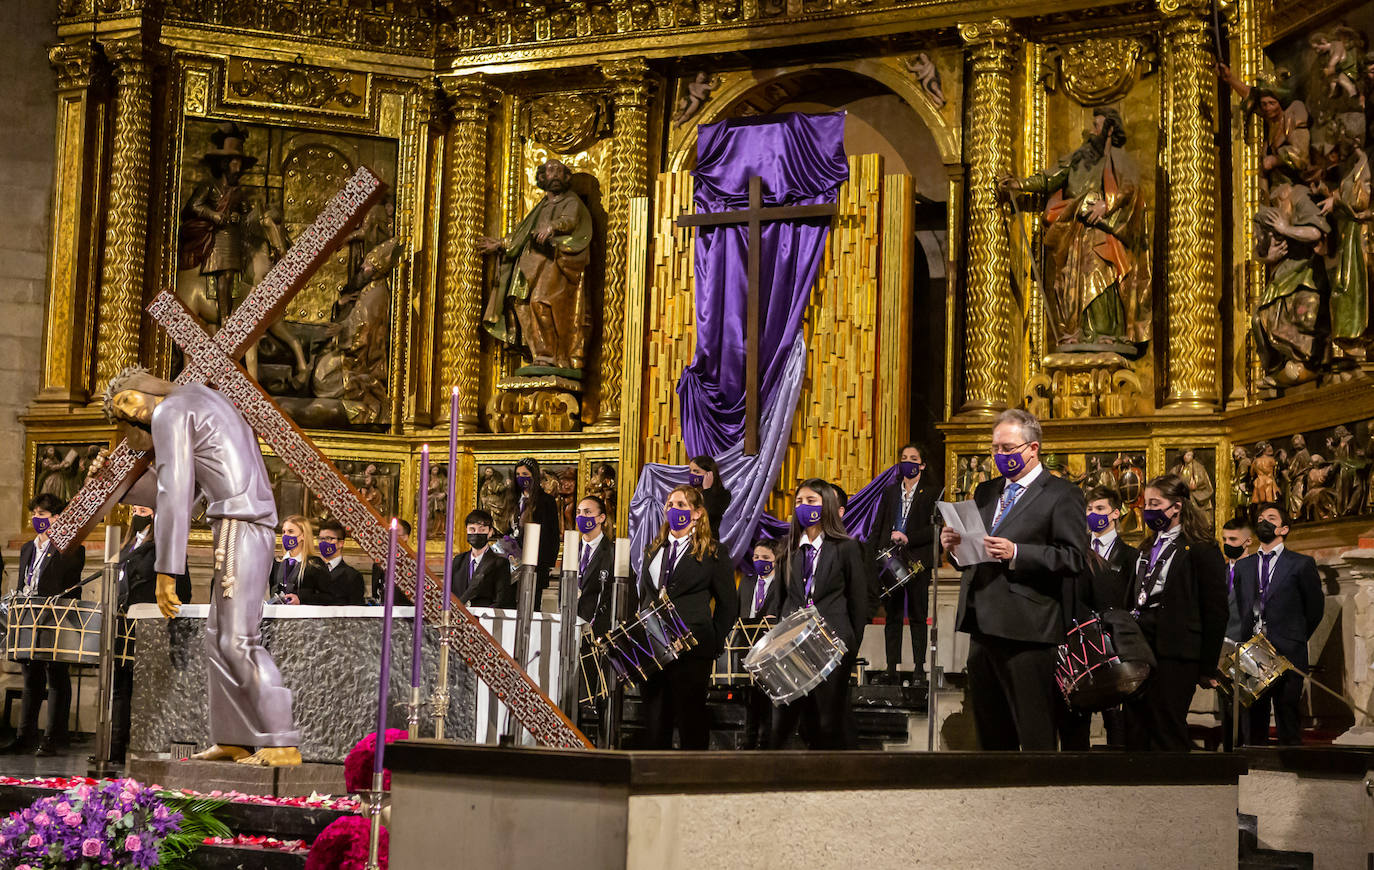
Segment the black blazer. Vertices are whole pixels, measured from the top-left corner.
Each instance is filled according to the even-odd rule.
[[[599,635],[609,629],[611,584],[614,558],[614,546],[612,540],[603,533],[601,540],[593,551],[586,568],[579,576],[578,616],[593,625],[593,632]],[[583,543],[579,537],[579,561]],[[598,622],[601,626],[598,631]]]
[[[300,561],[294,566],[288,566],[287,557],[274,561],[270,577],[270,594],[296,594],[302,598],[302,604],[306,603],[302,589],[323,590],[329,587],[328,570],[323,560],[315,556],[307,554],[305,559]],[[288,572],[288,567],[295,568]]]
[[[720,472],[716,472],[712,488],[702,490],[704,503],[711,529],[712,534],[715,539],[720,540],[720,529],[724,513],[731,502],[732,495],[720,478]]]
[[[835,538],[827,536],[820,550],[815,567],[812,597],[817,610],[831,630],[844,641],[850,654],[856,654],[868,617],[868,575],[863,560],[863,545],[851,538]],[[799,543],[790,556],[783,599],[779,615],[784,617],[806,605],[805,556]]]
[[[1080,603],[1100,613],[1110,609],[1130,609],[1133,605],[1130,598],[1139,552],[1136,548],[1128,544],[1118,535],[1104,557],[1099,557],[1091,547],[1091,538],[1084,575],[1080,575],[1078,589]]]
[[[38,549],[31,540],[24,543],[21,548],[17,590],[22,591],[26,584],[26,578],[36,572],[39,578],[34,593],[35,597],[49,597],[61,595],[72,598],[81,598],[81,589],[68,590],[80,582],[85,564],[85,547],[79,544],[75,545],[66,553],[59,552],[55,544],[50,542],[40,565],[32,565]]]
[[[507,559],[497,554],[489,546],[479,560],[475,577],[471,570],[471,549],[454,557],[452,572],[452,591],[465,606],[512,609],[516,606],[517,588]]]
[[[324,571],[311,572],[307,570],[304,580],[297,593],[302,605],[331,606],[355,606],[364,604],[365,586],[362,574],[342,559],[332,571],[323,563]]]
[[[1312,557],[1292,551],[1285,546],[1274,565],[1264,608],[1264,633],[1278,651],[1297,667],[1306,670],[1308,666],[1308,641],[1323,617],[1325,604],[1324,595],[1316,564]],[[1258,597],[1260,557],[1257,553],[1237,561],[1235,568],[1235,600],[1241,627],[1240,640],[1247,640],[1255,634],[1255,603]]]
[[[783,586],[782,573],[775,565],[774,574],[770,577],[762,608],[756,619],[768,616],[777,617],[781,611]],[[749,621],[757,586],[757,576],[750,571],[742,576],[738,588],[739,619]]]
[[[156,575],[155,564],[156,550],[154,537],[150,529],[142,544],[135,548],[130,548],[134,541],[133,537],[129,538],[119,555],[119,566],[122,576],[122,586],[119,607],[126,610],[129,606],[142,603],[156,603]],[[175,593],[181,604],[192,603],[192,588],[188,571],[184,571],[175,577]]]
[[[529,522],[540,525],[541,529],[536,568],[537,572],[537,589],[542,592],[549,585],[553,569],[557,561],[562,542],[561,533],[560,513],[556,501],[535,482],[531,484],[529,498],[533,500],[533,509]],[[523,544],[523,520],[521,534],[518,538]]]
[[[1225,559],[1215,542],[1189,543],[1180,538],[1172,558],[1165,569],[1165,581],[1159,604],[1141,611],[1139,622],[1157,657],[1199,662],[1204,675],[1213,674],[1217,669],[1228,616]],[[1149,548],[1142,546],[1130,592],[1131,607],[1135,607],[1148,570]]]
[[[989,534],[1010,540],[1018,546],[1014,561],[981,563],[963,570],[956,627],[960,631],[1034,643],[1059,644],[1064,638],[1062,600],[1065,581],[1084,572],[1088,547],[1085,500],[1081,489],[1043,470],[1009,510],[996,531],[991,530],[995,513],[1006,482],[1003,478],[978,484],[973,496]]]
[[[723,650],[730,631],[738,617],[738,600],[735,592],[734,571],[724,547],[717,542],[715,553],[699,560],[690,549],[681,555],[665,583],[669,599],[696,640],[697,645],[681,654],[683,658],[715,659]],[[649,579],[650,566],[664,545],[647,552],[642,565],[645,582],[638,584],[640,609],[656,601],[659,594]]]

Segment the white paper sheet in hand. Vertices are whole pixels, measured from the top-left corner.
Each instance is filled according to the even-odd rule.
[[[961,543],[949,551],[953,558],[961,568],[994,560],[986,554],[983,543],[987,533],[977,506],[971,499],[957,502],[939,501],[938,507],[945,525],[959,533],[961,537]]]

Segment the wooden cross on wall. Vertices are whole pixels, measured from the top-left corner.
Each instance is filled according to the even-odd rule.
[[[185,305],[169,290],[158,295],[147,309],[185,354],[187,364],[178,382],[210,383],[235,405],[255,431],[340,520],[374,561],[384,562],[390,544],[386,522],[236,360],[242,352],[234,336],[261,335],[328,254],[332,252],[380,196],[383,184],[362,168],[296,244],[321,245],[320,257],[297,258],[296,266],[282,273],[290,279],[269,288],[275,268],[234,314],[258,323],[253,329],[234,332],[224,328],[212,339]],[[452,606],[457,619],[445,639],[510,709],[515,716],[542,744],[564,747],[587,747],[589,742],[460,602]],[[115,503],[147,466],[148,457],[121,444],[97,477],[88,482],[71,506],[56,519],[49,533],[62,549],[76,542],[103,514],[101,507]],[[441,617],[441,582],[420,569],[408,545],[398,556],[396,586],[413,599],[417,582],[425,582],[425,618],[435,626]],[[342,216],[333,208],[342,200],[350,205]],[[243,312],[276,313],[273,317],[257,317]],[[375,185],[371,192],[360,197],[357,191]]]
[[[749,177],[749,203],[746,209],[708,213],[682,214],[676,221],[678,227],[708,227],[747,224],[747,275],[745,340],[746,354],[745,417],[745,435],[744,454],[757,455],[759,451],[759,334],[762,226],[763,222],[834,216],[838,211],[834,203],[764,207],[761,177],[754,175]]]

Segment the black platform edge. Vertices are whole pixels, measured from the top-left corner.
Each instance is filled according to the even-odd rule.
[[[1241,751],[1251,769],[1279,771],[1333,777],[1363,778],[1369,771],[1374,770],[1374,750],[1363,748],[1327,746],[1295,746],[1291,747],[1249,747]]]
[[[189,858],[191,865],[199,870],[271,870],[303,870],[308,852],[292,853],[248,846],[202,845]]]
[[[1064,786],[1234,785],[1247,769],[1246,758],[1236,754],[1172,753],[906,753],[867,751],[849,752],[617,752],[588,750],[516,749],[416,740],[399,742],[388,747],[387,765],[395,775],[405,773],[477,776],[511,780],[570,782],[626,788],[630,794],[751,792],[803,790],[986,788]]]
[[[335,819],[352,813],[332,809],[277,806],[231,802],[216,812],[216,816],[237,834],[264,835],[283,840],[304,840],[307,844],[312,843],[322,830]],[[0,817],[25,808],[38,799],[58,794],[61,790],[15,785],[0,785]]]

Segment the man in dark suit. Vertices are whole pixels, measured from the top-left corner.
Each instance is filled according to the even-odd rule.
[[[1325,600],[1315,561],[1309,556],[1287,549],[1284,544],[1290,521],[1285,509],[1273,502],[1260,505],[1253,531],[1260,545],[1257,553],[1239,560],[1235,567],[1235,599],[1241,622],[1241,636],[1247,639],[1262,632],[1279,652],[1301,671],[1309,669],[1307,642],[1323,618]],[[1303,677],[1289,670],[1278,678],[1249,709],[1249,742],[1252,746],[1268,743],[1271,705],[1277,727],[1279,745],[1301,745],[1300,710],[1303,687]]]
[[[22,663],[23,691],[21,706],[21,722],[16,737],[0,749],[9,753],[35,752],[40,756],[51,756],[68,741],[67,725],[71,701],[71,686],[67,663],[34,660]],[[85,549],[77,545],[67,553],[61,553],[46,535],[53,518],[65,509],[66,503],[50,493],[41,493],[30,500],[31,523],[36,533],[34,538],[21,547],[17,592],[19,596],[42,598],[58,596],[79,599],[81,575],[85,562]],[[38,733],[39,712],[46,694],[48,705],[47,726],[40,744]]]
[[[1237,644],[1250,638],[1240,636],[1243,630],[1241,617],[1236,605],[1235,580],[1235,566],[1245,556],[1252,542],[1252,534],[1247,520],[1242,516],[1230,519],[1223,525],[1221,543],[1226,565],[1228,596],[1228,619],[1225,631],[1225,639],[1230,644]],[[1222,742],[1224,751],[1231,751],[1235,745],[1248,742],[1248,717],[1243,715],[1237,719],[1235,701],[1230,692],[1218,685],[1218,704],[1222,725]]]
[[[156,604],[156,548],[152,528],[156,513],[152,507],[134,505],[127,538],[121,547],[118,558],[118,609],[125,614],[130,606],[143,603]],[[130,730],[134,663],[124,664],[116,663],[113,676],[111,760],[123,763]],[[188,570],[175,576],[176,595],[182,603],[192,603],[192,588]]]
[[[329,519],[322,522],[318,536],[318,548],[328,570],[327,585],[320,586],[318,582],[311,582],[316,575],[308,571],[299,593],[300,604],[322,606],[361,606],[364,602],[364,581],[360,572],[342,560],[341,550],[347,534],[343,526],[336,520]]]
[[[493,519],[489,512],[477,508],[465,517],[465,532],[469,550],[455,556],[452,571],[452,592],[465,606],[482,607],[514,608],[516,603],[516,587],[512,580],[509,561],[490,547]]]
[[[910,626],[915,681],[922,682],[927,646],[931,551],[934,535],[932,517],[939,486],[924,478],[927,451],[920,444],[910,443],[901,448],[899,454],[900,480],[885,489],[870,535],[868,555],[870,566],[874,565],[878,552],[891,546],[898,547],[902,559],[909,564],[920,562],[926,567],[914,577],[882,600],[886,617],[884,632],[888,673],[895,681],[901,654],[904,617]],[[873,583],[872,595],[876,596],[881,587],[892,580],[890,575],[880,572]]]
[[[600,636],[610,629],[610,619],[614,546],[612,540],[604,533],[607,520],[606,508],[603,500],[596,496],[586,496],[578,503],[575,522],[580,535],[578,563],[577,567],[579,584],[578,617],[592,624],[594,634]]]
[[[973,497],[989,534],[981,544],[988,561],[964,567],[956,627],[970,635],[967,669],[969,698],[981,747],[986,750],[1055,750],[1057,691],[1054,681],[1055,649],[1065,636],[1065,621],[1061,602],[1066,580],[1083,572],[1088,541],[1083,494],[1079,488],[1046,472],[1039,460],[1041,428],[1033,414],[1009,409],[996,418],[991,448],[1002,479],[978,484]],[[948,550],[961,544],[960,534],[947,526],[941,532],[941,544]]]

